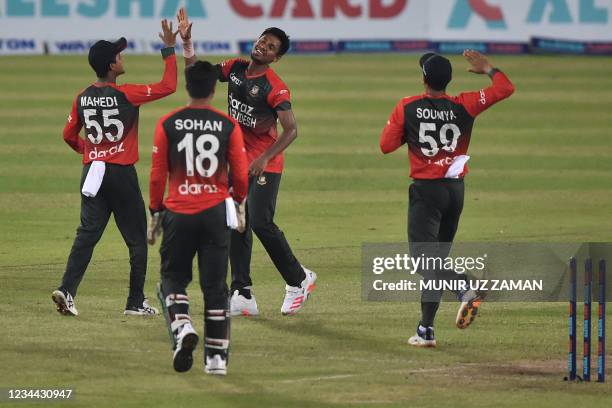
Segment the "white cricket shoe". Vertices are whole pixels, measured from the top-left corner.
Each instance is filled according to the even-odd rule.
[[[205,357],[205,373],[215,375],[227,375],[227,360],[222,355],[218,354],[213,354],[215,355]]]
[[[284,315],[293,315],[303,308],[310,295],[316,286],[316,281],[317,277],[316,273],[302,266],[304,270],[306,277],[299,287],[293,287],[286,284],[286,293],[283,304],[281,308],[281,313]]]
[[[250,299],[240,294],[239,290],[235,290],[232,295],[230,301],[230,316],[258,316],[259,313],[255,297],[251,289],[249,288],[244,288],[250,291],[251,298]]]
[[[408,339],[408,344],[417,347],[436,347],[436,342],[434,334],[434,330],[433,327],[429,327],[425,328],[419,325],[417,328],[417,333]]]
[[[56,309],[60,314],[68,316],[78,316],[78,312],[75,306],[73,297],[70,293],[59,290],[55,290],[52,294],[52,299],[56,305]]]
[[[189,370],[192,366],[193,362],[193,358],[192,354],[196,347],[199,339],[197,334],[193,327],[190,323],[186,323],[179,330],[176,340],[177,344],[173,357],[173,366],[176,372],[184,372]]]
[[[136,306],[127,306],[124,312],[124,315],[147,316],[158,315],[159,313],[158,309],[150,305],[146,297],[143,301],[142,305]]]

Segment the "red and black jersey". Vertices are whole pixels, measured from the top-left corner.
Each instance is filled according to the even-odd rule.
[[[83,163],[85,164],[95,160],[124,165],[134,164],[138,159],[138,130],[139,106],[145,103],[154,101],[175,92],[177,84],[177,76],[176,57],[171,49],[164,49],[162,53],[167,55],[165,59],[165,68],[162,80],[156,84],[142,85],[131,84],[119,85],[112,83],[94,83],[79,93],[73,102],[72,109],[63,132],[64,140],[76,151],[83,154]],[[83,125],[85,129],[84,139],[78,135]]]
[[[231,170],[233,193],[233,197],[239,202],[247,195],[248,183],[248,167],[241,128],[231,117],[211,107],[191,107],[187,106],[171,112],[160,119],[156,127],[154,141],[150,179],[150,208],[156,210],[161,208],[167,179],[169,179],[168,196],[162,205],[174,212],[186,214],[195,214],[219,204],[228,197],[228,165]]]
[[[228,83],[228,112],[242,127],[249,164],[257,158],[277,140],[277,111],[291,110],[290,93],[288,88],[272,69],[268,68],[265,72],[255,76],[248,76],[246,72],[250,61],[240,59],[229,59],[220,64],[220,72],[219,81]],[[283,167],[283,153],[274,157],[269,161],[265,171],[275,173],[282,173]]]
[[[410,165],[410,178],[418,179],[462,178],[469,171],[465,163],[475,117],[494,104],[510,96],[514,91],[513,85],[504,73],[497,71],[492,76],[493,83],[490,87],[474,92],[461,93],[457,96],[444,95],[436,97],[426,94],[403,98],[395,107],[380,138],[380,146],[383,153],[390,153],[407,142]]]

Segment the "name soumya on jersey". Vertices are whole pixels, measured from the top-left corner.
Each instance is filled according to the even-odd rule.
[[[95,160],[124,165],[134,164],[138,159],[138,128],[139,106],[148,102],[155,101],[176,91],[177,79],[176,56],[172,54],[164,58],[165,68],[162,80],[158,83],[146,85],[132,84],[118,85],[114,83],[94,83],[80,92],[75,99],[63,133],[64,140],[77,152],[83,154],[83,163],[87,164]],[[82,127],[85,127],[85,138],[80,138],[79,133]]]
[[[393,111],[381,136],[380,145],[382,151],[388,154],[407,142],[410,165],[410,178],[417,179],[463,178],[468,173],[467,160],[467,152],[469,145],[474,121],[477,116],[494,104],[508,97],[513,93],[514,87],[504,73],[497,71],[492,75],[492,85],[479,91],[462,93],[457,96],[442,95],[435,97],[425,94],[401,99]]]
[[[249,163],[257,158],[277,140],[277,111],[291,110],[290,93],[287,87],[270,67],[263,73],[253,76],[248,76],[246,72],[250,61],[239,59],[230,59],[220,64],[219,81],[228,83],[228,112],[240,125],[244,134],[244,141]],[[282,173],[284,161],[282,152],[269,161],[265,171],[275,173]]]
[[[167,208],[174,212],[186,214],[195,214],[217,205],[228,197],[228,165],[231,170],[233,193],[235,201],[242,201],[247,192],[247,165],[241,128],[233,118],[211,107],[183,107],[167,114],[159,120],[155,132],[150,181],[150,205],[152,209]],[[167,178],[169,181],[168,196],[162,204]]]

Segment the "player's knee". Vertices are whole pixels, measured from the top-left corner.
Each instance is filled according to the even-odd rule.
[[[140,235],[137,237],[124,238],[124,241],[126,245],[129,249],[131,251],[138,251],[142,252],[142,251],[146,252],[148,249],[146,238],[146,235]]]
[[[101,228],[92,227],[80,225],[77,229],[76,242],[83,245],[95,245],[101,238],[105,229]]]
[[[274,222],[270,221],[263,220],[259,220],[254,222],[251,227],[254,233],[259,237],[274,234],[278,231],[278,227]]]
[[[138,244],[139,245],[128,245],[129,255],[130,253],[130,258],[144,258],[146,259],[148,255],[148,249],[146,245],[142,245]]]

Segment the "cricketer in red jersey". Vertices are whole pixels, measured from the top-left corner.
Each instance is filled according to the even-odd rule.
[[[268,69],[259,74],[249,75],[247,71],[251,62],[240,58],[223,61],[220,65],[220,74],[219,78],[221,82],[228,82],[228,111],[240,124],[244,131],[248,159],[251,164],[266,152],[278,139],[277,122],[278,112],[291,111],[291,98],[289,89],[273,70]],[[271,173],[282,173],[284,162],[283,151],[269,159],[264,171]]]
[[[156,126],[150,178],[150,208],[153,220],[161,218],[163,226],[163,238],[160,250],[161,260],[161,297],[173,335],[174,351],[173,364],[176,371],[187,371],[192,365],[192,354],[198,339],[189,314],[189,300],[186,289],[192,278],[192,264],[194,256],[198,255],[199,280],[205,303],[205,371],[211,374],[226,374],[229,346],[229,322],[227,276],[230,234],[228,213],[232,213],[245,199],[248,187],[247,161],[241,128],[233,118],[211,107],[210,103],[213,97],[218,74],[217,69],[208,62],[198,61],[185,69],[185,76],[190,100],[187,106],[175,110],[161,118]],[[233,200],[229,199],[228,167],[231,172],[233,192]],[[162,203],[167,179],[169,183],[167,199]],[[163,215],[155,217],[164,209]],[[155,242],[152,235],[149,242]]]
[[[281,309],[282,315],[293,315],[301,310],[315,286],[316,274],[301,265],[293,253],[283,233],[273,221],[283,168],[283,152],[297,136],[297,126],[291,107],[290,90],[269,66],[276,62],[289,50],[290,40],[284,31],[274,26],[265,30],[253,45],[250,60],[230,59],[219,65],[219,80],[228,83],[228,113],[239,122],[244,134],[245,145],[249,162],[249,192],[247,198],[247,226],[245,232],[232,231],[230,251],[230,260],[232,275],[232,294],[230,310],[232,315],[258,315],[257,302],[252,292],[252,282],[250,274],[250,264],[252,249],[252,231],[257,236],[286,283],[286,293]],[[186,64],[191,64],[195,59],[191,38],[191,25],[183,8],[179,12],[178,17]],[[282,132],[277,132],[277,124],[280,120]]]
[[[464,190],[463,178],[467,173],[468,149],[475,117],[496,103],[510,96],[515,88],[506,75],[491,65],[486,57],[474,50],[466,50],[464,54],[473,73],[486,74],[492,79],[492,85],[479,91],[462,93],[457,96],[446,95],[446,87],[452,78],[452,68],[449,60],[437,54],[429,53],[422,56],[420,62],[426,91],[421,95],[403,98],[395,107],[380,138],[380,149],[386,154],[394,151],[406,142],[410,164],[410,177],[414,180],[409,189],[408,236],[412,255],[446,258],[449,254],[463,208]],[[432,347],[436,346],[433,325],[443,291],[423,290],[421,297],[421,317],[416,334],[409,339],[409,344],[422,347]],[[481,294],[470,291],[456,294],[461,302],[456,321],[457,326],[462,329],[467,327],[475,318],[482,299]],[[418,271],[425,280],[465,280],[466,276],[447,269],[437,270],[422,270]]]
[[[241,128],[234,119],[208,105],[189,104],[166,115],[159,121],[155,131],[153,159],[150,186],[150,207],[153,212],[163,208],[184,214],[195,214],[217,205],[229,197],[228,176],[228,164],[231,169],[233,197],[240,203],[246,196],[248,187],[247,172],[248,167]],[[162,204],[167,178],[169,182],[168,195]],[[196,159],[185,158],[192,154]],[[241,174],[244,169],[244,181]]]
[[[143,292],[147,266],[146,214],[134,164],[138,159],[138,120],[140,105],[154,101],[175,92],[177,83],[176,60],[174,49],[177,32],[172,33],[172,24],[163,19],[160,37],[166,47],[161,50],[165,68],[162,80],[158,83],[146,85],[117,85],[116,78],[125,72],[121,53],[127,46],[126,38],[120,38],[117,42],[99,41],[90,48],[88,61],[98,77],[97,81],[79,93],[75,99],[63,133],[64,139],[76,152],[83,155],[83,169],[81,181],[81,220],[69,257],[61,285],[52,296],[59,312],[66,315],[77,315],[74,298],[97,243],[101,237],[112,213],[129,250],[131,267],[129,294],[124,314],[129,315],[157,314],[156,309],[149,306]],[[80,138],[79,133],[84,126],[86,138]]]

